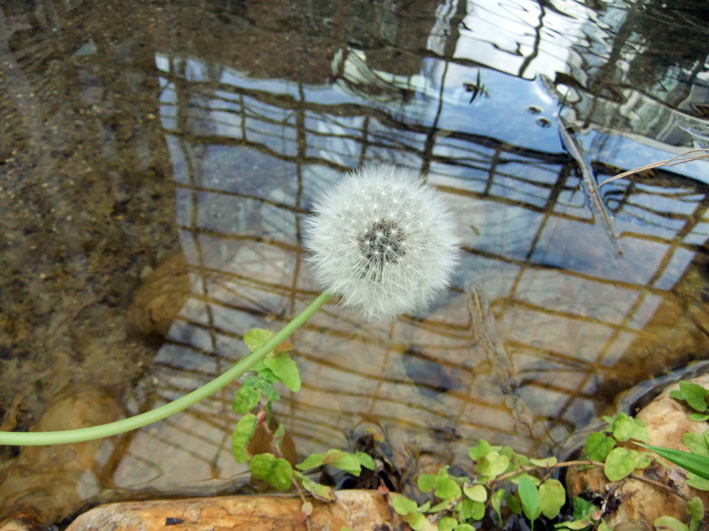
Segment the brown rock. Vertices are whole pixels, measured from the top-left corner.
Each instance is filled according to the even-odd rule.
[[[193,530],[230,531],[234,530],[263,531],[292,531],[306,529],[301,498],[278,496],[236,496],[198,499],[156,501],[112,504],[97,507],[80,516],[68,527],[66,531],[90,531],[108,529],[115,531],[165,531],[166,526],[179,525],[179,530]],[[344,525],[356,530],[365,529],[403,529],[400,519],[391,511],[386,497],[377,491],[351,490],[337,492],[337,502],[327,503],[310,500],[313,506],[310,522],[311,531],[340,530]]]
[[[164,260],[155,270],[150,273],[136,293],[129,314],[130,323],[135,330],[145,335],[156,334],[166,336],[171,326],[191,292],[191,286],[189,276],[189,268],[181,252]]]
[[[102,462],[112,447],[110,440],[97,440],[82,443],[52,446],[24,446],[15,461],[7,467],[0,483],[0,528],[6,528],[12,521],[25,523],[30,516],[34,526],[39,525],[43,528],[75,513],[87,498],[98,493]],[[79,428],[113,421],[123,417],[123,412],[113,397],[103,390],[86,384],[68,386],[55,399],[31,431],[49,431]]]
[[[571,469],[567,475],[567,488],[571,496],[576,496],[582,492],[590,490],[608,500],[614,499],[617,503],[610,502],[607,506],[613,508],[604,518],[611,529],[623,524],[632,523],[644,530],[654,530],[653,520],[661,516],[671,516],[688,523],[689,519],[685,509],[685,502],[678,496],[666,490],[640,480],[627,478],[618,482],[609,482],[601,469],[595,468],[580,472],[576,469]],[[635,416],[647,423],[650,435],[650,444],[679,450],[688,451],[681,439],[684,433],[703,433],[707,428],[707,423],[688,420],[688,411],[681,403],[669,397],[671,390],[679,388],[677,383],[665,389],[662,393]],[[669,486],[674,484],[679,492],[690,498],[698,495],[705,506],[709,505],[709,492],[699,491],[686,485],[687,472],[676,466],[666,469],[658,463],[642,471],[635,472],[647,478]],[[707,387],[709,383],[709,373],[691,381]],[[626,444],[626,448],[645,451],[632,444]]]

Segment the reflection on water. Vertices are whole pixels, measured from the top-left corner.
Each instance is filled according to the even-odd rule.
[[[592,193],[592,185],[617,172],[706,144],[709,77],[699,39],[657,40],[659,20],[675,35],[703,35],[706,27],[679,8],[630,7],[618,2],[593,9],[575,2],[517,2],[413,1],[404,8],[388,2],[209,3],[202,10],[190,4],[41,3],[34,12],[11,6],[2,12],[2,108],[9,126],[2,134],[4,169],[2,223],[11,247],[4,260],[2,360],[4,410],[27,382],[41,382],[25,400],[34,413],[69,379],[115,383],[130,410],[143,409],[186,394],[247,352],[240,338],[251,327],[278,329],[317,294],[301,246],[302,224],[316,195],[349,168],[375,161],[391,161],[420,171],[441,189],[460,218],[464,255],[453,289],[427,312],[373,325],[332,303],[294,336],[304,389],[275,406],[276,414],[293,438],[299,455],[350,445],[372,425],[383,431],[403,467],[427,453],[443,464],[462,458],[471,442],[480,437],[530,453],[560,448],[571,435],[610,408],[618,391],[704,356],[706,344],[706,243],[709,227],[705,161],[615,182]],[[180,415],[131,435],[111,460],[110,484],[127,488],[194,489],[195,485],[222,486],[244,470],[230,456],[230,433],[236,418],[230,411],[234,385]],[[154,268],[160,279],[145,321],[157,322],[160,307],[176,318],[153,328],[167,338],[158,349],[127,329],[130,300]],[[57,359],[65,362],[58,382],[44,383]],[[480,81],[488,95],[471,99],[471,85]]]

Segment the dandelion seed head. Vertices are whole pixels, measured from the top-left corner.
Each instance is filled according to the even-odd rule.
[[[315,215],[306,222],[305,243],[316,280],[320,286],[342,296],[343,304],[361,309],[367,319],[392,318],[401,313],[416,311],[426,306],[447,287],[458,260],[458,242],[455,219],[438,192],[409,170],[389,165],[375,165],[351,172],[320,197],[314,208]]]

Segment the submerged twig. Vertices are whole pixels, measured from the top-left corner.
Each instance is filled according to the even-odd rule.
[[[595,190],[606,184],[633,174],[647,170],[663,166],[673,166],[702,159],[709,158],[709,149],[697,149],[695,150],[691,150],[671,158],[664,160],[652,163],[618,174],[603,181],[596,186]],[[693,155],[697,153],[703,153],[700,155]]]
[[[594,174],[591,166],[584,154],[583,150],[578,140],[568,132],[570,128],[561,116],[556,116],[559,123],[559,133],[563,144],[569,154],[577,164],[582,177],[582,181],[591,203],[595,207],[612,244],[613,244],[618,255],[623,255],[622,250],[618,243],[618,239],[613,226],[609,215],[603,202],[597,192],[597,187],[594,187]]]

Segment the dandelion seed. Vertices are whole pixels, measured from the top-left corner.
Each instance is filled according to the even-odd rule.
[[[389,165],[375,165],[352,172],[324,194],[314,208],[316,215],[307,221],[305,240],[316,280],[321,287],[342,296],[343,304],[361,309],[367,319],[392,318],[400,313],[416,311],[426,306],[449,285],[450,277],[458,261],[458,242],[455,219],[436,190],[423,182],[412,171]]]

